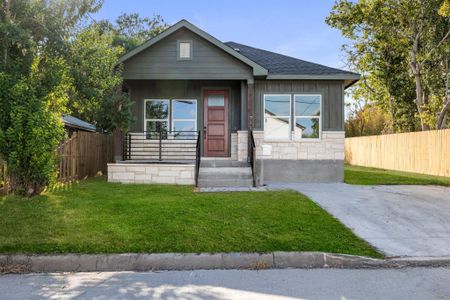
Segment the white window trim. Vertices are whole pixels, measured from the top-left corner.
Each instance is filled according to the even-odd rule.
[[[198,115],[198,103],[197,99],[186,99],[178,98],[176,99],[171,99],[171,103],[173,101],[194,101],[196,104],[196,108],[195,119],[175,119],[173,115],[173,112],[172,105],[170,105],[171,128],[172,131],[174,131],[174,122],[177,121],[195,121],[195,127],[194,131],[196,132],[197,131]]]
[[[322,117],[323,113],[322,100],[322,94],[306,93],[302,93],[304,94],[293,94],[294,108],[293,116],[294,124],[293,132],[292,136],[294,137],[294,141],[311,142],[320,141],[322,138]],[[297,116],[296,113],[296,104],[295,97],[297,96],[319,96],[320,115],[318,116]],[[295,129],[296,119],[301,119],[299,118],[309,119],[314,118],[318,118],[319,120],[319,137],[317,138],[305,138],[301,137],[297,138],[295,136]]]
[[[147,132],[147,121],[167,121],[168,128],[167,129],[169,132],[170,130],[170,124],[171,100],[169,99],[144,99],[144,132]],[[168,103],[168,114],[167,119],[147,119],[146,114],[146,112],[147,102],[151,102],[149,101],[167,101]]]
[[[291,141],[292,139],[292,94],[264,94],[263,97],[263,122],[264,140],[267,141],[272,141],[276,142],[285,141]],[[282,118],[288,118],[289,120],[289,135],[287,139],[285,138],[276,139],[272,138],[268,139],[266,136],[266,132],[265,128],[266,120],[265,110],[266,106],[266,97],[268,96],[289,96],[289,116],[284,116],[268,117],[273,119]]]

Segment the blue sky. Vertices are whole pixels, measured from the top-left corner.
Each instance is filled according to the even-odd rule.
[[[335,0],[250,0],[246,1],[228,0],[224,1],[206,0],[105,0],[103,7],[94,17],[98,19],[108,19],[113,20],[123,12],[131,13],[137,12],[142,16],[151,17],[156,14],[160,15],[171,25],[184,18],[222,41],[233,41],[315,62],[337,68],[346,68],[340,48],[345,41],[340,32],[327,26],[324,21]]]

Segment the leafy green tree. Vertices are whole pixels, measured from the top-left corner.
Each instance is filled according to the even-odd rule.
[[[121,66],[117,64],[120,57],[124,52],[133,48],[163,31],[167,26],[162,17],[158,15],[152,18],[142,18],[137,14],[121,14],[114,23],[104,20],[94,23],[80,31],[75,37],[70,47],[70,62],[75,84],[75,94],[70,98],[69,107],[73,114],[96,125],[99,130],[111,132],[117,128],[127,132],[133,120],[131,109],[132,103],[126,92],[122,91],[122,85]]]
[[[394,130],[405,131],[409,127],[415,127],[416,119],[410,112],[413,105],[422,130],[445,127],[450,103],[446,86],[450,53],[449,37],[450,33],[450,21],[447,7],[449,1],[435,0],[362,0],[358,2],[353,2],[346,0],[338,0],[326,21],[330,26],[340,29],[345,37],[349,38],[352,43],[344,48],[348,55],[351,66],[363,74],[363,79],[356,88],[358,93],[376,103],[389,112]]]
[[[362,136],[373,135],[379,135],[386,132],[389,125],[388,120],[385,113],[379,106],[367,103],[368,102],[355,102],[346,106],[350,110],[350,114],[347,119],[345,123],[345,131],[346,137]]]
[[[140,17],[138,13],[127,14],[123,13],[112,23],[107,20],[103,20],[97,23],[103,32],[113,32],[114,36],[113,45],[118,46],[122,46],[126,52],[136,47],[145,41],[157,35],[169,27],[168,25],[160,15],[156,15],[152,18],[144,17],[145,18]]]
[[[119,57],[123,54],[124,50],[121,46],[113,46],[114,33],[110,31],[102,31],[98,25],[94,24],[80,31],[75,37],[70,47],[70,58],[71,72],[74,79],[75,91],[70,100],[69,104],[69,108],[74,115],[82,119],[95,124],[99,130],[105,130],[110,132],[116,128],[127,130],[132,120],[130,109],[132,103],[127,95],[122,90],[122,79],[121,66],[117,65]]]
[[[29,75],[16,81],[10,76],[4,73],[0,73],[0,86],[2,90],[2,98],[7,96],[10,108],[8,115],[10,122],[9,127],[0,129],[0,152],[8,165],[8,185],[11,191],[29,196],[41,193],[44,188],[55,181],[56,176],[55,161],[57,147],[64,135],[64,129],[61,119],[61,114],[67,101],[71,84],[67,66],[62,59],[55,59],[49,58],[43,62],[38,57],[31,66]]]
[[[68,65],[64,59],[67,49],[67,42],[79,21],[88,13],[96,11],[99,7],[98,0],[57,0],[41,1],[19,0],[1,0],[0,5],[0,49],[1,55],[0,68],[0,156],[6,161],[8,168],[8,180],[11,191],[31,196],[39,193],[55,179],[55,149],[63,137],[63,126],[60,115],[65,111],[66,104],[73,87]]]

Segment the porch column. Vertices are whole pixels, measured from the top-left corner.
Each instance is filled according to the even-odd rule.
[[[247,79],[247,117],[248,115],[247,124],[249,133],[252,131],[253,127],[253,120],[254,94],[254,83],[253,79],[249,79],[248,81]]]
[[[247,116],[248,142],[248,148],[247,155],[250,160],[250,154],[252,150],[251,145],[251,133],[253,129],[254,113],[254,80],[250,78],[247,82]]]

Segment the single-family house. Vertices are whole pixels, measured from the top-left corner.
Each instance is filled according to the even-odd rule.
[[[201,186],[245,186],[260,185],[270,182],[337,182],[343,180],[344,168],[344,90],[359,80],[359,74],[333,68],[233,42],[222,42],[183,19],[160,34],[127,53],[119,60],[123,68],[124,86],[134,103],[132,110],[136,120],[130,132],[122,134],[121,151],[117,152],[116,162],[108,165],[108,180],[112,182],[194,184]]]

